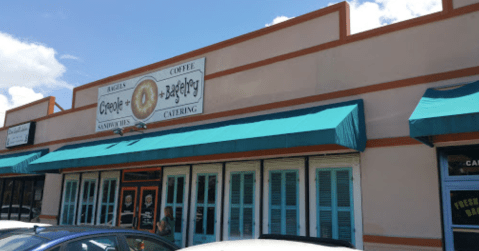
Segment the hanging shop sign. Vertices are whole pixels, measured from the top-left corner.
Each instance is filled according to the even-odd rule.
[[[203,113],[203,103],[205,58],[195,60],[145,75],[99,88],[98,97],[96,123],[96,132],[131,126],[133,126],[139,122],[148,123]]]
[[[11,127],[7,130],[6,148],[9,148],[17,146],[27,145],[31,145],[34,143],[35,127],[35,122],[31,122],[27,123]]]

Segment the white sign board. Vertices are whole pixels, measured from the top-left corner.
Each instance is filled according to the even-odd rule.
[[[29,144],[33,144],[33,139],[35,126],[33,122],[29,122],[31,123],[28,123],[12,127],[9,128],[7,132],[6,146],[7,148],[16,146]]]
[[[98,100],[96,122],[96,132],[103,131],[132,126],[139,122],[148,123],[182,117],[195,114],[199,114],[203,112],[203,103],[205,58],[203,58],[192,61],[134,78],[99,88],[98,93]]]

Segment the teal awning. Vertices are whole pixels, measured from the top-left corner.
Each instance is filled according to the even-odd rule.
[[[32,151],[19,153],[0,156],[0,174],[11,174],[13,173],[24,174],[33,173],[28,169],[29,163],[30,163],[44,155],[48,152],[48,149],[44,149],[42,150]]]
[[[409,119],[410,136],[422,142],[432,146],[427,137],[438,135],[449,134],[479,131],[479,81],[477,81],[457,88],[446,90],[442,90],[428,89],[423,96]]]
[[[118,164],[145,161],[228,153],[307,146],[330,144],[335,144],[360,151],[364,150],[366,142],[365,127],[362,99],[338,104],[310,108],[234,120],[198,126],[118,138],[107,140],[65,146],[31,163],[30,168],[35,171],[43,171],[57,169]]]

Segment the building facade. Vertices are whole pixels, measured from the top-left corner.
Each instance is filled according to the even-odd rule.
[[[349,5],[344,2],[247,34],[156,63],[74,88],[71,109],[54,113],[55,98],[50,97],[7,111],[4,128],[0,129],[0,187],[1,219],[15,219],[65,225],[112,225],[154,231],[167,206],[172,207],[175,217],[175,242],[181,247],[216,241],[256,238],[263,233],[273,233],[323,237],[347,240],[363,250],[476,250],[479,233],[479,42],[479,0],[443,0],[443,11],[353,35],[349,34]]]

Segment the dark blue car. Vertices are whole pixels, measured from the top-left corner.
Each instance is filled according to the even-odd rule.
[[[14,230],[0,235],[0,250],[5,251],[73,251],[129,251],[158,250],[173,251],[179,249],[176,245],[156,235],[147,232],[118,228],[95,227],[75,226],[56,226],[52,227],[37,227],[29,229]]]

